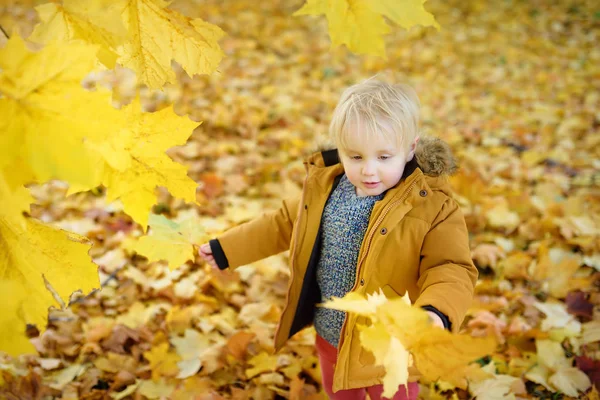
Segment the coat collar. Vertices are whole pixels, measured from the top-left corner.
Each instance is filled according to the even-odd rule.
[[[424,178],[423,184],[430,188],[436,189],[450,195],[451,191],[449,186],[448,177],[456,172],[458,168],[456,161],[448,144],[439,138],[421,137],[415,153],[415,157],[406,164],[401,181],[405,181],[409,177],[417,172],[420,177]],[[343,173],[343,170],[337,149],[328,149],[322,151],[316,152],[307,158],[304,163],[308,169],[319,171],[317,175],[324,179],[317,179],[317,184],[327,186],[326,182],[331,182],[336,174]]]
[[[402,179],[405,178],[414,172],[416,168],[420,168],[424,175],[433,177],[454,175],[458,168],[456,161],[448,144],[439,138],[421,137],[418,144],[413,159],[407,163]],[[337,149],[329,149],[314,153],[307,159],[306,163],[319,167],[329,167],[334,165],[340,163],[339,155]]]

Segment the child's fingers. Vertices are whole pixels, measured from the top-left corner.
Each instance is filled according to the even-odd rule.
[[[205,254],[207,255],[211,255],[212,253],[212,251],[209,244],[204,244],[200,246],[200,251]]]

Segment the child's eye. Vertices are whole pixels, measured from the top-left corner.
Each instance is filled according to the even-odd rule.
[[[351,159],[356,160],[360,160],[361,158],[361,156],[352,156]]]
[[[382,160],[386,160],[390,158],[390,156],[380,156],[381,161]]]

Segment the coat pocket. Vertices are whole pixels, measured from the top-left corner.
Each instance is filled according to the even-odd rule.
[[[390,299],[398,297],[400,297],[400,295],[391,287],[392,286],[388,284],[382,287],[383,294],[384,293],[386,297],[386,298]]]
[[[362,342],[360,340],[360,332],[355,325],[355,331],[354,333],[358,342],[358,346],[360,346],[359,357],[359,361],[361,365],[366,366],[375,364],[375,358],[372,352],[368,350],[362,346]],[[371,326],[371,320],[368,318],[363,316],[359,316],[356,321],[356,325]]]

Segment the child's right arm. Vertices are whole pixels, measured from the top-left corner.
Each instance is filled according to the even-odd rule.
[[[297,217],[300,197],[290,200],[283,200],[281,208],[266,213],[252,220],[230,229],[217,238],[201,246],[199,253],[202,258],[212,266],[216,266],[220,269],[233,268],[251,263],[289,249],[293,227]]]

